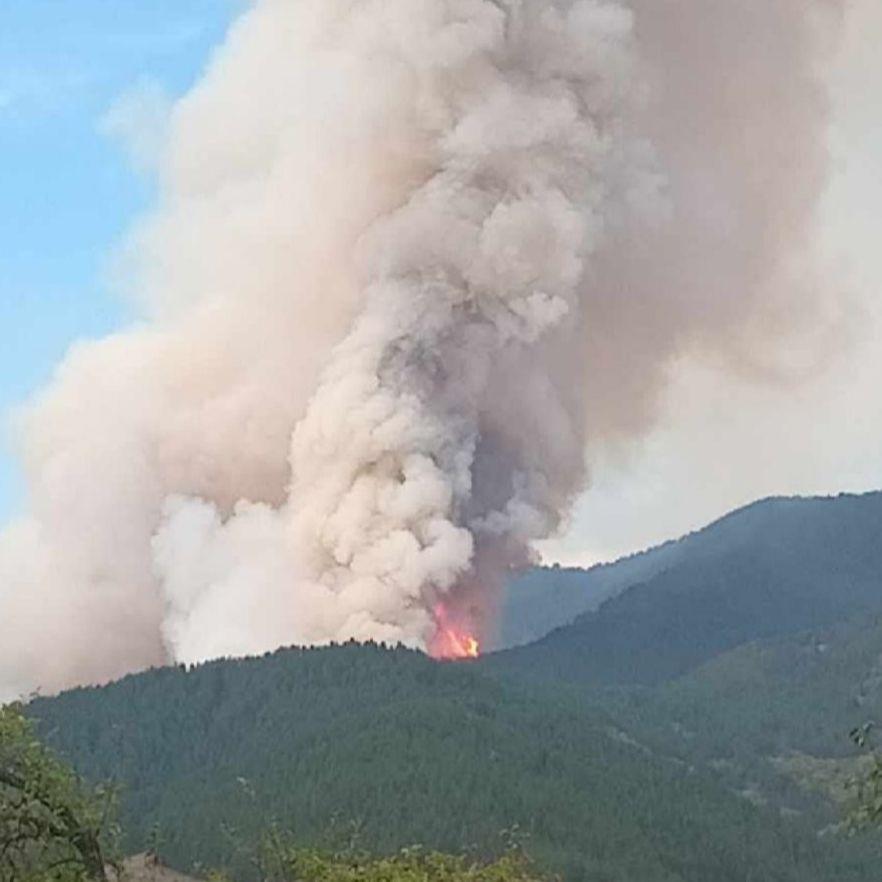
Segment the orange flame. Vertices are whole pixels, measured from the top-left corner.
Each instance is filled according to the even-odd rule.
[[[436,624],[436,630],[429,647],[432,657],[439,660],[475,659],[480,656],[480,644],[476,636],[451,621],[449,614],[444,604],[438,602],[433,611]]]

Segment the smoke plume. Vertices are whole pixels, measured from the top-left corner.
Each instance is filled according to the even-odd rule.
[[[530,560],[531,544],[561,528],[595,446],[630,439],[651,425],[656,398],[677,358],[696,353],[758,377],[789,378],[816,364],[804,351],[835,347],[842,322],[811,261],[812,213],[825,178],[825,100],[818,69],[839,12],[831,0],[261,0],[237,21],[200,82],[172,110],[160,161],[161,201],[132,236],[120,263],[144,316],[137,328],[72,349],[50,386],[19,418],[21,447],[30,487],[30,513],[0,536],[0,620],[9,623],[0,646],[0,695],[103,680],[152,664],[256,653],[284,645],[373,638],[447,653],[446,628],[487,638],[505,574]]]

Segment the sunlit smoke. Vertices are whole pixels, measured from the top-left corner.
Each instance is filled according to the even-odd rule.
[[[839,340],[836,307],[811,264],[812,214],[826,171],[819,14],[831,34],[838,4],[830,0],[673,0],[495,0],[258,0],[236,23],[199,83],[172,108],[158,166],[162,195],[155,212],[136,229],[118,263],[144,313],[137,328],[74,348],[20,422],[21,449],[30,487],[30,513],[0,536],[0,620],[16,623],[0,646],[0,696],[106,679],[153,664],[257,653],[285,645],[373,639],[427,649],[438,657],[470,657],[492,633],[494,610],[507,575],[530,562],[532,543],[561,529],[594,449],[639,436],[649,425],[672,363],[696,352],[759,378],[788,376],[806,368],[794,339],[822,352]]]

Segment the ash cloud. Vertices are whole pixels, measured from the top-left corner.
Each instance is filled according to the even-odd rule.
[[[144,316],[138,327],[74,349],[19,421],[21,448],[30,488],[30,512],[0,535],[0,619],[13,623],[0,649],[0,695],[99,681],[153,664],[259,652],[286,644],[372,638],[433,649],[437,609],[469,631],[488,635],[502,579],[564,523],[594,447],[630,440],[652,425],[658,396],[678,358],[699,355],[762,379],[801,376],[844,339],[844,310],[812,263],[813,210],[826,176],[826,106],[820,68],[840,11],[832,1],[550,0],[259,0],[232,29],[202,79],[172,110],[159,163],[163,198],[132,236],[123,263]]]

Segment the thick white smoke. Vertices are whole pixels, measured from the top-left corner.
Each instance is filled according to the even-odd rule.
[[[696,350],[763,374],[792,370],[794,347],[780,344],[785,332],[815,331],[829,309],[808,259],[812,208],[824,179],[824,105],[816,68],[822,27],[835,24],[833,0],[631,0],[261,0],[238,21],[199,85],[174,108],[161,164],[162,204],[135,234],[125,261],[145,310],[142,327],[72,350],[53,383],[21,420],[22,447],[30,481],[32,512],[0,537],[0,620],[13,622],[0,649],[0,695],[104,679],[150,664],[258,652],[285,644],[374,638],[451,652],[438,620],[456,630],[484,632],[506,570],[528,560],[530,543],[556,531],[581,483],[590,445],[642,431],[651,420],[654,397],[674,358]]]

